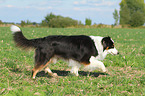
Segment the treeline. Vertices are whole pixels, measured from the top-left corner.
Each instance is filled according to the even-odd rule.
[[[114,13],[113,14],[114,20],[115,18],[115,24],[113,25],[117,25],[119,24],[123,26],[137,27],[142,26],[145,24],[145,5],[144,0],[122,0],[120,4],[119,3],[120,7],[120,11],[119,12],[115,9]]]
[[[17,24],[22,26],[22,27],[26,26],[30,26],[43,27],[59,28],[63,28],[75,26],[81,26],[85,25],[80,22],[82,21],[75,20],[69,17],[64,17],[60,15],[56,15],[52,13],[48,14],[43,18],[45,19],[40,23],[32,22],[28,20],[24,21],[23,19],[21,22],[22,23],[16,23]],[[87,18],[86,17],[85,24],[86,25],[91,25],[92,21],[91,19]],[[2,22],[0,19],[0,24],[14,24],[14,23],[6,22]]]

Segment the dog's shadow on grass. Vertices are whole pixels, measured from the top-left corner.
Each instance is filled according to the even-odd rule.
[[[106,73],[96,72],[91,72],[79,71],[79,75],[82,76],[88,76],[97,77],[101,75],[110,75]],[[57,73],[58,76],[66,76],[70,75],[70,71],[58,70],[52,70],[53,73]],[[49,77],[47,73],[44,72],[46,71],[42,71],[38,73],[37,72],[37,77],[47,77],[48,76]]]

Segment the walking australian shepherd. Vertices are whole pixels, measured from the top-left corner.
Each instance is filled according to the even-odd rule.
[[[29,39],[25,38],[20,28],[14,25],[11,26],[11,32],[12,30],[14,40],[17,46],[24,48],[35,48],[35,58],[34,56],[35,61],[35,65],[33,69],[32,70],[32,76],[34,80],[36,75],[41,69],[45,68],[45,71],[51,76],[57,76],[57,74],[52,72],[47,65],[50,63],[56,63],[58,59],[63,59],[67,61],[68,61],[68,66],[72,67],[71,71],[69,72],[77,76],[79,75],[78,72],[79,68],[82,66],[84,66],[84,68],[90,71],[92,71],[96,69],[99,69],[103,71],[101,72],[106,72],[107,70],[104,65],[101,61],[102,60],[106,57],[106,55],[110,53],[110,54],[115,55],[119,54],[119,53],[114,46],[114,41],[109,37],[92,36],[80,35],[65,36],[63,35],[56,35],[48,36],[43,38]]]

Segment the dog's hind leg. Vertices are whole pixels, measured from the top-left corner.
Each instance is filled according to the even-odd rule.
[[[36,74],[50,63],[48,62],[46,64],[42,64],[38,63],[34,65],[36,66],[32,69],[32,78],[35,79]]]
[[[40,48],[37,48],[35,52],[35,65],[33,69],[32,70],[32,76],[34,80],[36,75],[41,69],[42,69],[48,65],[51,61],[51,59],[53,56],[53,50],[49,50],[48,48],[42,48],[44,49]]]
[[[45,68],[45,73],[48,73],[49,76],[56,77],[58,76],[57,73],[53,73],[48,66]],[[50,63],[56,64],[55,63],[57,62],[58,58],[56,57],[54,57],[50,59]]]

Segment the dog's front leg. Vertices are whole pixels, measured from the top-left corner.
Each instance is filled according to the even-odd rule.
[[[78,72],[79,68],[77,66],[73,66],[70,72],[70,73],[76,75],[74,76],[79,76]]]
[[[53,73],[49,68],[50,67],[46,67],[45,69],[45,73],[49,72],[48,73],[48,75],[53,77],[57,77],[58,76],[57,73]]]
[[[98,69],[99,69],[103,72],[106,72],[107,70],[102,62],[98,60],[94,57],[92,56],[90,59],[90,64],[88,65],[86,65],[84,69],[87,70],[92,71]]]
[[[69,61],[69,66],[73,68],[71,69],[70,73],[76,75],[74,76],[79,76],[79,75],[78,71],[81,66],[79,62],[71,59]]]

